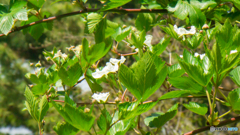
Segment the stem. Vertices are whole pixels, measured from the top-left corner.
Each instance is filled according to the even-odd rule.
[[[218,82],[218,78],[215,85],[215,88],[213,96],[213,100],[211,113],[211,117],[212,117],[211,121],[211,125],[213,125],[214,119],[214,112],[215,106],[214,108],[215,102],[216,97],[215,99],[216,95],[216,92],[218,88],[217,84]]]
[[[228,101],[225,95],[218,89],[217,88],[217,93],[218,91],[225,100],[226,101]]]
[[[225,116],[230,113],[231,113],[231,110],[230,110],[217,118],[219,118],[219,119]]]
[[[95,134],[97,135],[96,129],[95,128],[93,124],[93,129]]]
[[[39,134],[42,135],[41,128],[41,124],[42,123],[38,122]]]
[[[212,112],[212,108],[211,103],[210,96],[207,90],[206,89],[206,93],[209,104],[210,110],[210,114]]]
[[[121,102],[122,101],[123,103],[125,95],[127,91],[127,88],[126,88],[122,96]]]
[[[167,14],[169,12],[165,9],[126,9],[122,8],[120,9],[112,9],[105,11],[97,11],[100,9],[88,9],[80,10],[64,14],[60,15],[47,18],[34,22],[30,23],[29,24],[18,27],[14,27],[16,28],[12,30],[7,34],[12,33],[16,31],[19,31],[26,28],[30,27],[37,24],[51,21],[62,18],[75,15],[86,13],[95,12],[110,12],[127,13],[163,13]],[[0,34],[0,38],[2,36],[5,36],[5,34]]]

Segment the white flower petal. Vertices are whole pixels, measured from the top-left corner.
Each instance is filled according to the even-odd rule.
[[[104,102],[105,103],[110,95],[108,91],[107,93],[97,93],[99,94],[95,93],[91,96],[93,97],[92,98],[98,101],[99,103]]]
[[[146,41],[145,39],[144,44],[145,44],[150,47],[151,46],[152,46],[151,42],[153,37],[152,35],[149,35],[145,36]]]
[[[110,62],[107,62],[105,67],[100,71],[97,69],[96,72],[92,73],[92,76],[97,79],[98,78],[104,77],[103,76],[108,74],[110,73],[114,73],[118,71],[119,67],[119,63],[121,64],[125,62],[126,58],[123,56],[121,56],[121,59],[110,58]]]
[[[237,50],[232,50],[231,49],[230,54],[238,52]]]
[[[175,26],[174,24],[174,30],[180,37],[184,35],[192,35],[196,33],[196,27],[195,26],[191,26],[191,29],[189,30],[184,29],[186,28],[177,28],[176,24]]]

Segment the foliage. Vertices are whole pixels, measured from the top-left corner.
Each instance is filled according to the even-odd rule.
[[[240,51],[239,46],[240,42],[239,38],[240,34],[239,26],[240,4],[237,0],[224,1],[212,0],[197,1],[193,0],[148,0],[138,1],[138,9],[127,9],[121,8],[131,4],[132,0],[101,0],[96,8],[92,8],[91,1],[84,0],[74,1],[72,6],[82,10],[57,16],[53,18],[48,18],[52,13],[40,10],[47,5],[43,0],[10,0],[9,4],[0,6],[0,30],[3,36],[21,30],[25,34],[31,35],[35,40],[39,40],[47,29],[50,33],[54,29],[53,20],[76,14],[80,15],[85,27],[84,33],[95,37],[91,39],[83,38],[80,45],[66,48],[69,52],[65,53],[55,47],[51,50],[45,50],[43,54],[46,62],[50,64],[49,68],[43,64],[43,60],[35,65],[38,70],[34,73],[28,73],[24,76],[33,84],[25,87],[25,108],[36,122],[39,129],[39,135],[44,133],[44,119],[48,116],[48,112],[54,108],[61,116],[64,122],[59,122],[52,129],[58,134],[73,134],[82,133],[112,135],[112,134],[123,135],[129,132],[135,132],[143,134],[160,134],[165,124],[181,112],[183,107],[192,112],[198,114],[200,118],[205,119],[204,125],[218,126],[221,119],[228,114],[240,114],[240,92],[239,88],[223,93],[220,86],[229,75],[238,87],[240,85],[239,74]],[[74,88],[85,79],[93,94],[111,89],[111,98],[115,98],[115,102],[107,102],[110,94],[97,94],[99,99],[94,96],[91,103],[84,102],[78,103],[73,95]],[[154,109],[159,102],[178,98],[205,98],[205,100],[175,102],[165,113],[161,111],[148,114],[149,110]],[[107,17],[112,13],[123,14],[138,13],[135,19],[134,26],[120,25]],[[171,51],[171,45],[175,40],[183,46],[183,55],[176,55],[173,65],[171,52],[169,63],[162,57],[164,52]],[[154,28],[160,28],[167,35],[157,43],[153,44],[154,36],[149,35]],[[121,56],[121,59],[111,58],[105,67],[99,67],[99,60],[110,55]],[[221,115],[216,108],[217,101],[229,111]],[[126,48],[131,46],[132,50],[125,54],[119,52],[119,48]],[[1,54],[1,62],[7,63],[7,59],[12,57]],[[169,90],[162,95],[157,95],[157,91],[163,89]],[[202,49],[203,54],[198,54],[196,49]],[[103,88],[104,84],[110,85],[109,89]],[[52,5],[57,4],[60,0],[55,0]],[[108,107],[108,104],[114,104],[114,108]],[[103,74],[99,77],[95,77],[94,74]],[[63,87],[63,91],[58,91],[59,87]],[[64,0],[65,4],[72,1]],[[203,128],[196,131],[203,132]],[[177,133],[182,134],[181,129]],[[135,58],[134,62],[129,60]],[[7,54],[7,51],[0,51]],[[158,98],[152,99],[155,95]],[[147,116],[142,120],[143,115]],[[86,8],[87,4],[91,8]],[[90,109],[87,107],[91,104]],[[175,24],[183,26],[179,27]]]

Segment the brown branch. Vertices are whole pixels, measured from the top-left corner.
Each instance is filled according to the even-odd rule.
[[[236,116],[238,117],[234,117],[230,119],[226,120],[223,121],[219,123],[220,124],[215,127],[219,127],[229,124],[239,121],[240,121],[240,116]],[[184,134],[185,135],[190,135],[199,133],[205,131],[209,130],[210,132],[210,127],[212,126],[207,126],[200,128],[189,132]]]
[[[120,56],[128,56],[137,54],[138,52],[129,53],[125,54],[122,54],[112,49],[111,51],[116,54]]]
[[[98,103],[86,102],[78,102],[77,105],[88,105],[97,104],[95,105],[101,104],[105,104],[112,105],[119,104],[119,103],[113,102],[100,103],[96,102]],[[196,97],[192,96],[188,96],[184,97],[179,97],[182,98],[206,98],[206,96],[200,96]],[[151,100],[143,102],[143,104],[154,102],[155,102],[159,100]],[[54,100],[52,101],[64,103],[64,101],[62,100]],[[158,101],[166,100],[169,100],[167,99],[162,99],[160,100]],[[125,103],[123,102],[119,102],[121,103]]]
[[[225,91],[229,91],[229,92],[233,90],[229,89],[227,89],[219,86],[218,89]]]
[[[112,9],[105,11],[97,11],[100,9],[83,9],[85,10],[76,11],[64,14],[62,14],[60,15],[47,18],[34,22],[33,22],[29,24],[18,27],[16,27],[7,34],[9,34],[29,27],[40,23],[47,22],[62,18],[75,15],[86,13],[95,12],[109,12],[126,13],[168,13],[168,11],[164,9]],[[0,34],[0,38],[2,36],[5,36],[5,34]]]
[[[78,81],[75,85],[70,88],[71,89],[80,83],[84,80],[86,79],[84,78],[82,78],[82,79]]]

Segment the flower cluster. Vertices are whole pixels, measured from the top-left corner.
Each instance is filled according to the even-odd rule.
[[[196,57],[200,56],[200,59],[203,59],[205,55],[205,53],[203,54],[194,53],[195,58]],[[236,53],[238,51],[236,50],[232,50],[231,49],[230,54]],[[183,58],[183,55],[180,55],[181,58]]]
[[[64,59],[66,59],[68,56],[64,53],[60,52],[62,51],[60,50],[54,55],[53,59],[56,58],[60,57]]]
[[[126,59],[125,59],[124,55],[123,57],[122,55],[120,60],[112,58],[111,57],[110,62],[107,62],[105,67],[100,71],[99,69],[96,69],[96,72],[92,73],[92,76],[97,79],[97,78],[101,78],[101,77],[110,73],[115,73],[117,70],[118,72],[119,66],[118,64],[120,64],[124,63]]]

